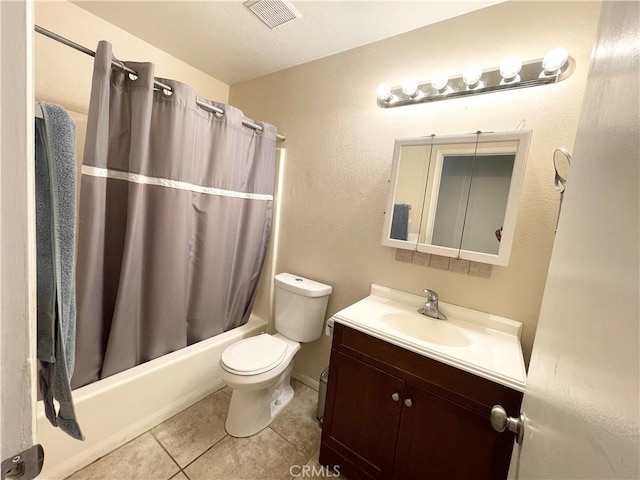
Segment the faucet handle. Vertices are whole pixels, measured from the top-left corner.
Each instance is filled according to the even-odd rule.
[[[427,296],[427,300],[434,302],[438,301],[438,296],[437,292],[434,291],[429,289],[424,289],[423,291],[426,295]]]

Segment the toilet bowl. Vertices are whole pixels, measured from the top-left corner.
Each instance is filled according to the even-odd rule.
[[[222,381],[232,389],[231,401],[225,425],[228,434],[235,437],[245,437],[253,435],[268,426],[293,398],[294,394],[290,381],[294,356],[300,348],[301,343],[316,340],[321,335],[328,298],[331,292],[331,287],[326,285],[286,273],[282,273],[275,276],[276,293],[275,298],[275,321],[277,333],[272,335],[264,334],[244,339],[229,346],[223,353],[220,360],[220,374]]]
[[[266,369],[271,361],[271,368],[261,372],[260,368],[253,372],[249,369],[243,371],[244,366],[228,361],[229,365],[225,361],[225,354],[228,350],[224,351],[220,363],[222,381],[233,390],[225,427],[229,435],[236,437],[245,437],[253,435],[269,425],[278,414],[293,399],[293,391],[290,385],[290,375],[293,367],[292,360],[294,355],[300,348],[300,344],[278,334],[272,336],[267,334],[262,334],[233,344],[229,348],[246,343],[250,347],[255,347],[253,353],[259,352],[260,345],[266,345],[266,341],[252,344],[252,340],[271,339],[282,344],[283,348],[282,356],[275,361],[262,359],[264,363],[261,369]],[[268,342],[272,349],[276,342]]]

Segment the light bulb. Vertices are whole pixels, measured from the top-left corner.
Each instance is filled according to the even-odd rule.
[[[434,74],[431,79],[431,83],[432,87],[439,91],[445,89],[448,83],[449,79],[448,74],[442,71],[439,71]]]
[[[566,49],[560,47],[550,50],[544,57],[542,63],[545,73],[550,74],[557,72],[565,65],[568,59],[568,53]]]
[[[376,92],[377,94],[377,98],[381,100],[382,101],[388,101],[391,97],[391,88],[389,85],[385,83],[381,83],[377,88]]]
[[[402,86],[402,92],[412,98],[416,96],[418,92],[418,80],[414,77],[409,77],[404,80]]]
[[[507,80],[515,79],[522,67],[522,61],[517,57],[510,57],[504,60],[500,68],[500,73],[503,78]]]
[[[472,86],[476,85],[479,81],[482,75],[482,69],[478,64],[474,64],[467,66],[463,73],[463,79],[464,83],[468,86]]]

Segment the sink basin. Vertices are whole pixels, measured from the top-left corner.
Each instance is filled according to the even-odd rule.
[[[429,343],[453,347],[463,347],[471,344],[470,340],[460,329],[444,320],[437,320],[421,314],[403,313],[391,313],[382,315],[382,321],[391,328],[401,333]]]
[[[526,375],[520,342],[522,323],[498,316],[439,301],[439,306],[450,319],[441,321],[421,314],[417,310],[426,302],[424,297],[373,284],[370,295],[334,314],[328,322],[331,327],[335,321],[339,328],[351,328],[386,342],[508,387],[523,392],[526,385]]]

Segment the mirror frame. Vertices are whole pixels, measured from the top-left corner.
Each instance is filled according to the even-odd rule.
[[[494,265],[504,266],[508,265],[514,238],[516,222],[523,185],[528,153],[532,130],[518,130],[500,132],[448,135],[442,135],[396,139],[394,146],[393,159],[382,236],[382,245],[396,248],[405,249]],[[511,142],[518,142],[511,179],[498,255],[420,243],[421,230],[418,234],[418,242],[412,242],[390,238],[391,224],[396,193],[401,150],[403,146],[415,146],[424,145],[432,149],[439,145],[456,145],[474,143],[488,143]],[[425,196],[421,206],[421,223],[432,208],[430,204],[425,212],[425,201],[427,194],[425,189]],[[433,156],[433,150],[430,150],[430,163],[435,160]]]

